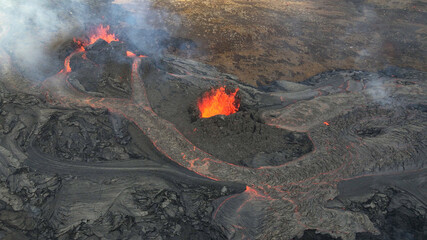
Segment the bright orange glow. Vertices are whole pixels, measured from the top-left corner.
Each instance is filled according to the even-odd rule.
[[[133,53],[129,51],[126,52],[127,57],[135,57],[137,56]]]
[[[322,122],[327,126],[331,125],[327,122]]]
[[[111,34],[109,33],[110,27],[108,24],[104,29],[104,27],[103,25],[99,25],[97,29],[89,36],[89,44],[91,44],[95,43],[98,39],[102,39],[109,43],[110,43],[113,41],[119,41],[118,37],[117,39],[115,35],[116,34]]]
[[[71,72],[70,61],[71,55],[69,56],[65,59],[64,64],[65,72],[67,73]]]
[[[85,52],[85,50],[83,46],[83,42],[82,42],[79,40],[73,39],[76,44],[77,42],[77,44],[79,48],[74,51],[73,53],[66,57],[64,63],[64,67],[65,73],[70,73],[72,70],[70,66],[70,60],[72,56],[76,53],[81,52]],[[85,54],[82,56],[85,60],[86,59],[86,55]]]
[[[199,99],[197,104],[199,109],[201,118],[208,118],[217,115],[229,115],[237,112],[240,106],[240,100],[235,96],[239,90],[238,88],[233,92],[226,92],[225,86],[218,89],[213,89],[203,94],[202,98]]]
[[[85,51],[84,46],[88,45],[83,41],[75,38],[73,38],[73,41],[76,43],[78,47],[77,51]]]
[[[117,39],[114,33],[109,33],[110,27],[108,24],[105,28],[103,25],[99,25],[97,28],[90,33],[87,40],[77,39],[75,38],[73,39],[79,48],[80,51],[84,51],[86,46],[95,43],[98,39],[102,39],[109,43],[113,41],[119,41],[118,37]]]

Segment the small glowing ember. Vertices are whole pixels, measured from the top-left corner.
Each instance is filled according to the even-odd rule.
[[[331,125],[327,122],[322,122],[327,126]]]
[[[237,112],[240,106],[240,100],[235,96],[240,89],[236,89],[234,92],[226,91],[225,87],[221,87],[218,89],[213,89],[203,94],[202,98],[199,99],[197,104],[199,109],[201,118],[208,118],[217,115],[229,115]]]

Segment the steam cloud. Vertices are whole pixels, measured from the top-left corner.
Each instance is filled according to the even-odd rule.
[[[45,74],[48,64],[53,60],[51,54],[60,43],[66,39],[71,33],[84,26],[85,22],[88,21],[85,7],[77,1],[63,1],[63,3],[47,0],[32,0],[28,1],[22,0],[1,0],[0,17],[1,26],[0,45],[11,57],[14,63],[17,64],[26,75],[30,73],[36,78]]]
[[[69,53],[64,52],[64,43],[69,42],[72,38],[84,35],[87,28],[100,24],[120,24],[124,26],[120,33],[126,36],[126,40],[139,49],[147,49],[149,53],[159,51],[156,47],[150,46],[155,42],[162,42],[169,38],[168,32],[163,30],[162,34],[153,31],[148,35],[146,30],[142,35],[141,29],[153,28],[146,19],[160,12],[148,11],[149,6],[147,1],[140,1],[136,3],[140,11],[136,14],[132,14],[110,0],[71,0],[67,1],[53,0],[0,0],[0,62],[7,54],[12,61],[14,66],[29,79],[40,80],[54,73],[53,65],[60,69],[64,57]]]
[[[366,41],[365,46],[357,52],[357,55],[354,59],[354,64],[356,68],[369,68],[370,64],[375,61],[379,62],[383,61],[383,68],[387,67],[386,60],[379,58],[382,48],[384,40],[380,34],[376,34],[371,28],[377,24],[380,20],[374,8],[364,5],[359,9],[360,15],[365,21],[358,22],[347,29],[346,33],[343,37],[339,38],[345,42],[346,37],[356,34],[367,36],[370,36]],[[373,100],[375,102],[383,106],[390,106],[398,103],[393,97],[389,87],[385,85],[386,80],[377,74],[367,85],[369,86],[367,92]]]

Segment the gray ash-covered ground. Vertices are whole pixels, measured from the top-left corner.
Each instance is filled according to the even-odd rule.
[[[349,70],[328,72],[313,77],[302,83],[279,81],[261,88],[244,85],[233,76],[218,72],[215,68],[193,61],[170,56],[156,58],[126,57],[125,47],[99,41],[86,48],[86,59],[78,52],[70,58],[71,73],[60,73],[39,84],[20,76],[13,67],[13,60],[1,67],[0,104],[0,239],[241,239],[328,239],[422,239],[425,234],[426,208],[426,143],[425,72],[392,67],[376,73]],[[238,89],[242,109],[233,115],[199,119],[195,107],[196,100],[212,87],[225,86]]]

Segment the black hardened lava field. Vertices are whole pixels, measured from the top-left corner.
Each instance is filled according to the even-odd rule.
[[[426,238],[427,190],[427,72],[418,69],[388,65],[374,71],[347,69],[325,71],[299,82],[282,80],[268,81],[255,86],[205,63],[192,59],[190,52],[198,50],[194,40],[172,36],[160,26],[156,29],[129,30],[135,25],[151,23],[150,18],[179,17],[157,6],[135,1],[72,1],[66,4],[54,0],[28,4],[6,0],[5,9],[20,8],[15,17],[0,9],[0,19],[7,23],[0,26],[0,239],[294,239],[388,240],[393,239],[421,240]],[[16,34],[35,30],[47,35],[42,37],[35,36],[38,42],[20,39]],[[144,21],[136,17],[137,6],[155,10],[157,15],[146,13]],[[119,6],[132,2],[136,12]],[[31,12],[48,10],[42,17]],[[70,27],[59,29],[56,20]],[[24,19],[23,24],[5,19]]]

